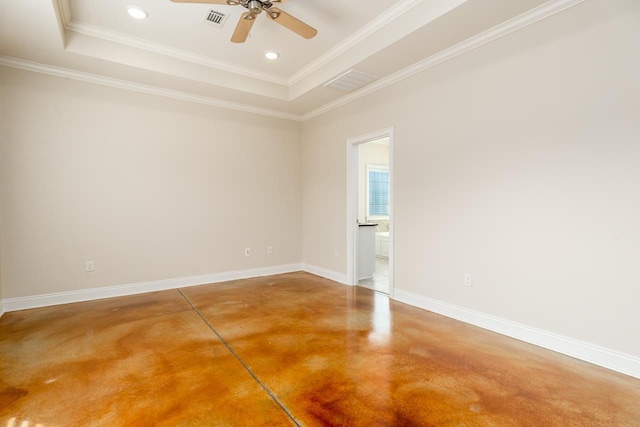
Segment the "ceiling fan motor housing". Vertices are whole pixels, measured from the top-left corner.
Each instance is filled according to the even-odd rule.
[[[248,2],[248,6],[247,6],[250,12],[255,15],[259,14],[262,11],[263,7],[263,3],[258,0],[252,0]]]
[[[243,13],[237,25],[231,40],[234,43],[244,43],[246,40],[257,16],[264,10],[269,18],[288,29],[309,40],[317,35],[317,30],[307,24],[279,9],[272,5],[279,4],[285,0],[170,0],[177,3],[203,3],[226,4],[230,6],[235,6],[239,5],[247,9],[248,12]]]

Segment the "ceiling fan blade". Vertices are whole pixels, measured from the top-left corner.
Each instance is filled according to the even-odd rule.
[[[282,10],[271,6],[267,15],[273,20],[294,32],[307,39],[311,39],[317,34],[317,30]]]
[[[198,3],[215,4],[219,4],[228,5],[227,0],[171,0],[172,2],[181,3]]]
[[[244,43],[246,40],[253,25],[255,21],[256,16],[251,14],[250,12],[244,12],[242,16],[237,25],[231,40],[234,43]]]

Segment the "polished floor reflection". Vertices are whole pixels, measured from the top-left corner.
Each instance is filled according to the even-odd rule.
[[[375,269],[373,277],[365,279],[360,280],[358,284],[361,286],[380,292],[387,294],[389,294],[390,289],[389,280],[389,259],[384,257],[376,257]]]
[[[305,273],[296,273],[91,302],[7,313],[0,320],[0,426],[238,425],[373,426],[640,426],[640,381],[561,355],[393,301],[381,294],[361,287],[350,288]]]

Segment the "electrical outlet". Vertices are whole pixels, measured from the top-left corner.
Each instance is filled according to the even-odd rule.
[[[466,273],[464,276],[464,282],[465,286],[470,287],[472,287],[472,276],[470,273]]]
[[[340,253],[338,249],[334,249],[333,253],[333,257],[335,258],[339,258]]]
[[[94,270],[94,261],[86,261],[85,266],[85,271],[88,272],[93,272]]]
[[[268,255],[272,255],[273,253],[273,248],[272,246],[268,246],[267,249],[267,253]]]
[[[245,252],[244,253],[246,257],[251,256],[251,249],[249,248],[245,248]]]

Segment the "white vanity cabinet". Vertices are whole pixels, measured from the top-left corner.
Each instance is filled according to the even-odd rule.
[[[376,228],[377,224],[373,223],[364,223],[359,224],[358,243],[358,280],[367,279],[373,277],[375,269],[376,257]]]
[[[389,259],[389,232],[377,232],[375,236],[376,256]]]

